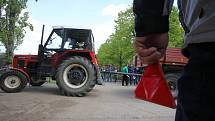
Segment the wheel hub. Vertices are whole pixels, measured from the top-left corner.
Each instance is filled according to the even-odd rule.
[[[13,80],[12,79],[11,84],[15,84],[16,82],[17,81]]]
[[[67,67],[64,71],[63,77],[64,79],[64,81],[69,87],[74,88],[79,88],[86,84],[88,77],[89,77],[87,71],[84,66],[77,64],[71,64],[71,65]]]
[[[176,84],[175,86],[174,82],[169,81],[171,82],[168,83],[171,90],[176,90]]]
[[[20,86],[21,82],[21,81],[18,77],[14,76],[10,76],[4,79],[6,80],[4,82],[6,87],[7,86],[9,88],[16,88]]]
[[[84,73],[80,71],[82,70],[72,70],[69,74],[68,72],[68,77],[71,84],[73,84],[77,85],[81,83],[83,83],[84,79]]]

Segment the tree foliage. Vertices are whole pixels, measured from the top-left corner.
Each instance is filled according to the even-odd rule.
[[[101,65],[110,64],[112,64],[118,67],[122,67],[122,65],[124,65],[130,62],[133,55],[134,55],[134,51],[132,41],[133,36],[134,20],[133,12],[131,7],[130,6],[127,10],[123,11],[118,14],[118,18],[119,19],[115,20],[116,25],[115,26],[115,32],[107,39],[106,43],[103,44],[98,51],[98,58]]]
[[[170,24],[169,39],[169,47],[173,47],[173,48],[177,47],[181,47],[183,43],[183,35],[184,31],[179,21],[178,14],[178,9],[175,7],[173,7],[170,17]]]
[[[116,24],[115,28],[115,32],[111,35],[109,37],[105,43],[101,45],[101,46],[98,51],[98,54],[97,54],[99,62],[101,65],[112,64],[118,67],[121,67],[131,62],[134,55],[134,51],[132,41],[133,37],[134,25],[134,17],[132,9],[132,7],[129,7],[128,9],[119,13],[118,18],[115,22]],[[181,47],[183,42],[182,40],[183,38],[183,30],[179,22],[178,17],[178,9],[175,7],[173,7],[172,12],[170,18],[170,22],[169,41],[169,47]]]
[[[25,36],[25,28],[28,27],[29,27],[32,32],[33,28],[33,25],[28,22],[28,18],[29,18],[28,12],[24,12],[22,15],[23,8],[24,10],[26,8],[27,0],[0,0],[0,41],[4,46],[6,49],[6,55],[10,58],[12,57],[15,49],[21,44],[22,44],[24,36]]]

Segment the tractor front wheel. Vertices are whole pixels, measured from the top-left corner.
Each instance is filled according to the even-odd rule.
[[[91,91],[94,86],[95,86],[96,82],[96,72],[93,64],[86,58],[77,56],[78,57],[73,57],[67,60],[63,61],[63,62],[59,67],[56,76],[56,81],[59,88],[62,94],[69,96],[85,96],[87,92]]]
[[[19,92],[23,90],[27,84],[27,80],[26,76],[22,73],[18,71],[14,70],[10,70],[2,74],[2,76],[0,78],[0,88],[4,91],[10,93],[14,93]]]

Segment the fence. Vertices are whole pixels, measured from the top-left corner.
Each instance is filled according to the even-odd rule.
[[[103,81],[108,82],[121,82],[123,79],[123,75],[127,75],[129,78],[130,85],[132,82],[135,86],[136,84],[134,82],[135,79],[136,83],[137,83],[142,75],[143,74],[131,73],[118,72],[110,71],[101,71],[101,74]]]

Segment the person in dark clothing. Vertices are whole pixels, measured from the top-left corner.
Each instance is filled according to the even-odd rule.
[[[122,85],[123,87],[124,85],[128,86],[129,80],[129,76],[127,75],[128,73],[128,66],[124,66],[122,70],[123,74]]]
[[[178,0],[179,13],[179,17],[182,25],[185,31],[184,44],[182,49],[182,53],[189,59],[188,63],[185,67],[181,77],[178,81],[178,90],[179,92],[177,100],[177,108],[176,112],[175,121],[210,121],[214,120],[215,110],[215,97],[214,90],[215,80],[214,76],[215,58],[215,12],[214,8],[215,4],[214,0]],[[150,0],[134,0],[133,5],[133,10],[135,14],[135,29],[136,35],[134,45],[136,51],[140,57],[143,63],[150,64],[157,63],[161,57],[163,57],[167,47],[168,43],[169,17],[173,1],[174,0],[160,0],[156,1]]]
[[[108,72],[107,75],[107,82],[112,82],[112,73],[111,75],[112,71],[112,65],[108,65],[108,67],[106,71]]]
[[[129,75],[133,73],[133,66],[131,65],[128,66],[129,79],[129,84],[132,85],[133,81],[133,75]]]
[[[133,75],[133,84],[136,85],[138,84],[139,78],[137,75]],[[134,73],[137,74],[138,74],[139,68],[137,67],[134,68]]]
[[[68,47],[66,48],[70,48],[75,49],[77,46],[77,41],[76,40],[72,38],[68,38],[67,43],[68,41]]]

